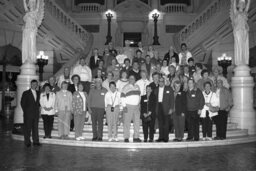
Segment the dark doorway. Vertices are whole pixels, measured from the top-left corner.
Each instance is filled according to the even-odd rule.
[[[123,45],[125,44],[125,40],[127,40],[131,41],[131,42],[130,46],[133,47],[138,47],[138,42],[142,41],[141,40],[141,33],[139,32],[128,32],[124,33]]]

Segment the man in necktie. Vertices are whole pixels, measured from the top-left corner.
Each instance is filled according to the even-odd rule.
[[[39,102],[40,94],[39,96],[39,91],[37,91],[38,84],[37,80],[32,80],[31,83],[31,87],[30,89],[23,92],[21,99],[21,106],[23,111],[24,121],[24,140],[25,146],[30,147],[31,145],[31,141],[30,139],[31,135],[31,131],[32,133],[33,145],[36,146],[41,146],[41,144],[39,142],[38,128],[39,116],[39,106],[40,108]]]

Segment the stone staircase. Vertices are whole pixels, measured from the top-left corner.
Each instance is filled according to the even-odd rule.
[[[211,49],[215,46],[220,42],[224,40],[228,37],[233,34],[232,29],[230,17],[230,4],[231,6],[230,0],[213,0],[211,4],[204,10],[190,23],[179,32],[174,35],[174,44],[177,49],[180,49],[180,43],[186,42],[191,51],[194,56],[197,56]],[[249,15],[249,24],[252,29],[250,29],[250,36],[255,37],[255,29],[253,29],[256,23],[256,1],[252,1],[250,6]],[[250,47],[255,46],[256,42],[250,42]]]
[[[44,19],[41,26],[38,29],[38,37],[53,48],[54,50],[59,52],[64,58],[57,59],[59,63],[65,63],[65,66],[72,66],[76,63],[78,58],[82,55],[87,56],[87,55],[91,49],[93,42],[93,35],[87,31],[68,14],[53,0],[45,0],[45,8]],[[23,20],[22,18],[24,15],[23,1],[21,0],[16,1],[8,0],[0,0],[0,13],[1,17],[11,24],[22,29],[23,24]]]
[[[239,137],[248,136],[248,131],[246,130],[238,129],[236,123],[228,123],[227,130],[227,136],[228,138]],[[93,137],[92,136],[92,125],[85,123],[83,131],[83,135],[86,139],[90,141]],[[52,137],[57,139],[58,137],[58,124],[57,117],[55,117],[54,122],[52,134]],[[40,137],[44,137],[43,123],[42,119],[40,119],[39,124],[39,133]],[[108,140],[108,127],[105,125],[104,124],[103,131],[103,140],[106,141]],[[118,127],[118,136],[119,140],[123,141],[123,126],[121,125],[119,126]],[[70,131],[69,138],[71,139],[75,139],[75,136],[73,130],[71,133]],[[143,134],[142,125],[140,128],[140,138],[143,139]],[[213,127],[213,138],[216,134],[216,128],[214,124]],[[169,134],[169,139],[171,140],[175,138],[174,135],[175,134]],[[133,134],[133,124],[131,124],[131,138]],[[159,138],[158,137],[158,129],[156,130],[155,139]],[[200,137],[202,137],[202,131],[200,134]],[[187,133],[185,133],[185,137],[187,137]],[[200,126],[200,130],[202,129]]]

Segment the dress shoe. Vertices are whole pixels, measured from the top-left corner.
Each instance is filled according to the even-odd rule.
[[[153,142],[152,138],[151,140],[150,138],[149,142]]]
[[[92,141],[97,141],[97,138],[92,138]]]
[[[102,141],[102,138],[98,138],[97,141]]]
[[[199,139],[194,139],[194,141],[199,141]]]
[[[158,140],[155,141],[157,142],[163,142],[163,140],[162,139],[158,139]]]
[[[28,148],[31,147],[31,144],[26,144],[24,145]]]
[[[141,142],[141,139],[137,138],[135,138],[134,137],[133,142]]]
[[[128,143],[129,141],[129,139],[125,139],[124,142]]]
[[[169,140],[163,140],[163,142],[167,143]]]
[[[172,140],[175,142],[177,142],[179,140],[176,138]]]
[[[145,142],[147,142],[146,138],[144,141]]]
[[[53,137],[51,136],[47,137],[51,139]]]
[[[193,138],[187,138],[186,141],[193,141]]]
[[[38,142],[37,143],[33,143],[33,146],[42,146],[42,144]]]
[[[48,137],[46,136],[42,137],[45,139]]]
[[[214,137],[214,140],[220,140],[220,137]]]

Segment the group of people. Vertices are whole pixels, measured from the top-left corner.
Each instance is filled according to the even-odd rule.
[[[121,50],[117,51],[110,42],[108,46],[104,51],[102,56],[99,55],[98,49],[94,49],[88,65],[87,66],[85,58],[81,58],[79,64],[72,69],[65,68],[63,74],[56,80],[54,76],[50,77],[40,90],[41,94],[36,90],[39,83],[35,80],[31,80],[31,88],[23,93],[21,101],[21,105],[24,112],[24,128],[25,144],[30,147],[30,134],[32,129],[33,143],[40,144],[38,138],[38,125],[39,113],[41,114],[44,124],[45,138],[51,138],[51,132],[53,128],[54,115],[58,117],[58,132],[61,139],[67,139],[70,131],[74,129],[76,140],[84,140],[83,131],[86,114],[89,113],[91,117],[93,137],[91,141],[102,141],[103,135],[103,125],[104,116],[106,116],[108,128],[108,141],[119,141],[117,136],[119,123],[123,123],[124,138],[124,142],[129,142],[130,138],[130,127],[132,122],[134,131],[133,142],[141,142],[139,130],[141,125],[143,126],[144,142],[153,142],[155,133],[158,128],[159,134],[157,142],[169,142],[169,132],[175,132],[175,139],[172,141],[184,141],[184,130],[188,131],[187,141],[200,141],[200,124],[202,124],[203,140],[212,140],[212,124],[216,123],[216,135],[215,139],[221,140],[226,138],[226,134],[228,113],[232,106],[232,99],[229,84],[226,78],[222,76],[221,68],[216,67],[211,71],[207,69],[200,63],[194,64],[194,59],[191,53],[188,51],[185,42],[181,46],[182,51],[177,55],[172,46],[164,57],[160,58],[151,45],[148,51],[139,42],[139,47],[135,50],[129,47],[129,42],[125,40],[125,47]]]

